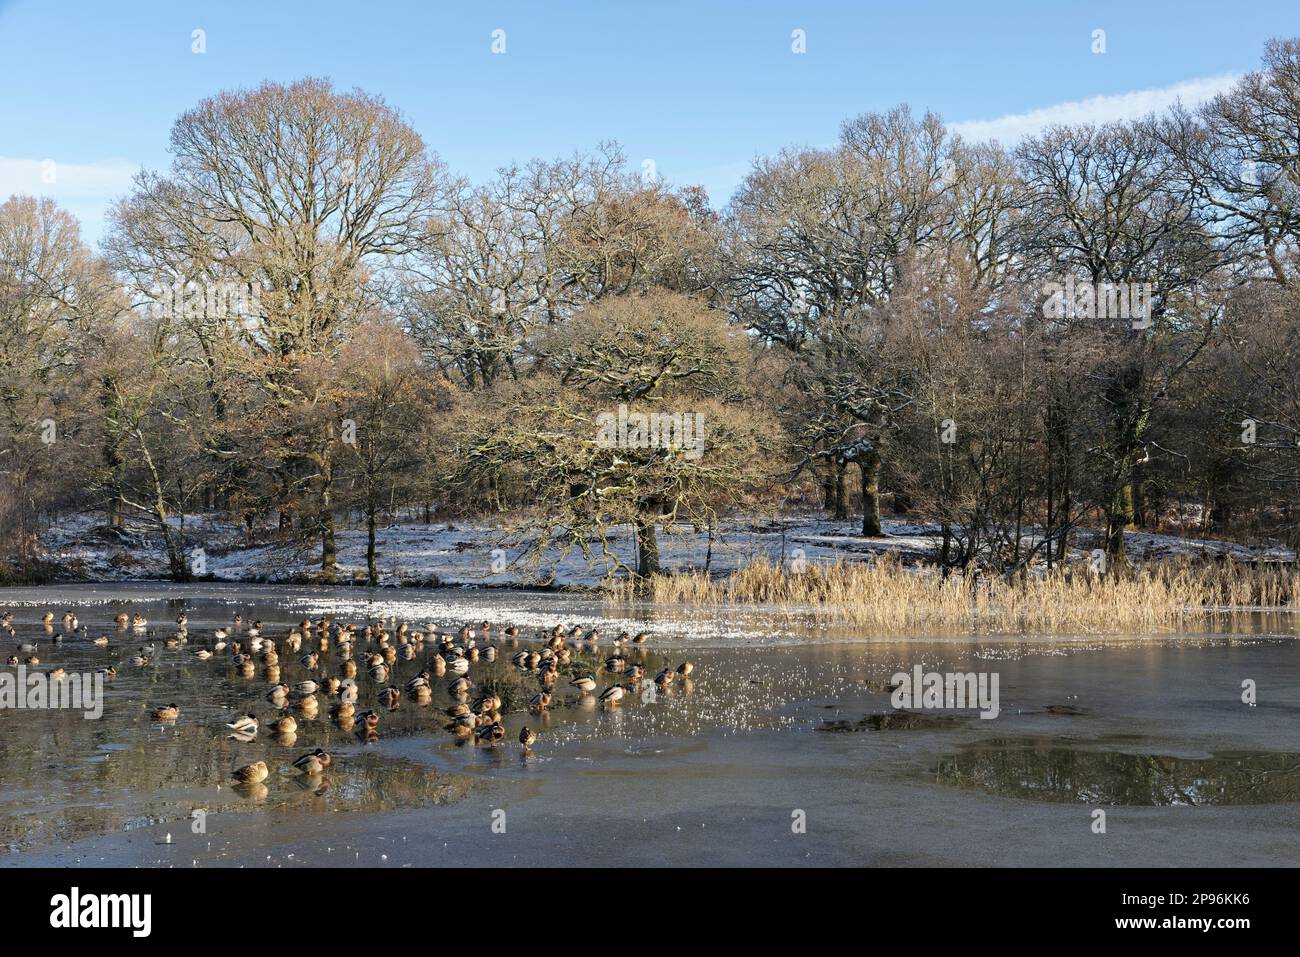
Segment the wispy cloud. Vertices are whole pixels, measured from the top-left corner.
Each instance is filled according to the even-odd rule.
[[[63,162],[56,159],[37,159],[0,157],[0,197],[6,198],[14,194],[47,196],[61,202],[100,200],[107,201],[127,190],[139,166],[123,160],[107,160],[87,163]]]
[[[1158,112],[1180,101],[1189,106],[1203,102],[1227,90],[1240,78],[1240,74],[1230,73],[1186,81],[1171,86],[1109,95],[1099,95],[1076,101],[1069,101],[1017,114],[1011,114],[988,120],[974,120],[952,123],[950,127],[968,141],[995,139],[1007,146],[1056,124],[1101,123],[1140,118],[1152,112]]]

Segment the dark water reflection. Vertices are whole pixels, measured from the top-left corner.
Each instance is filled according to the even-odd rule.
[[[1300,801],[1300,754],[1271,752],[1228,752],[1192,758],[1169,755],[1100,750],[1071,741],[1050,738],[992,739],[969,745],[961,753],[941,758],[935,773],[940,783],[980,788],[1000,795],[1038,801],[1120,806],[1199,806],[1292,803]]]

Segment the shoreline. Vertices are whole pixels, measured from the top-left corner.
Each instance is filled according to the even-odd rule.
[[[437,619],[443,625],[491,621],[495,624],[516,624],[525,630],[524,642],[532,639],[527,629],[548,627],[557,622],[649,633],[651,648],[743,648],[815,646],[871,646],[925,642],[949,644],[1042,644],[1068,646],[1092,642],[1110,644],[1224,639],[1245,635],[1295,641],[1300,635],[1286,630],[1259,631],[1270,615],[1279,618],[1278,625],[1300,628],[1298,610],[1281,606],[1247,606],[1206,610],[1194,627],[1176,624],[1143,630],[1127,628],[1102,629],[1018,630],[993,628],[872,631],[835,618],[833,611],[744,604],[666,607],[647,602],[628,604],[607,602],[594,594],[507,588],[445,587],[438,590],[228,582],[185,583],[136,581],[0,587],[0,609],[122,606],[146,602],[204,600],[239,606],[272,598],[306,614],[340,616],[392,615],[411,620]]]

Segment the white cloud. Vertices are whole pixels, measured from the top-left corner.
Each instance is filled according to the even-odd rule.
[[[0,199],[14,194],[47,196],[62,203],[80,200],[108,200],[127,191],[138,166],[122,160],[109,160],[87,163],[62,162],[56,159],[31,159],[0,156]]]
[[[1240,74],[1224,74],[1216,76],[1190,80],[1167,87],[1090,97],[1082,100],[1065,102],[1017,114],[1011,114],[988,120],[972,120],[950,124],[950,128],[968,141],[998,140],[1008,146],[1027,136],[1035,134],[1055,124],[1101,123],[1141,118],[1152,112],[1158,112],[1181,100],[1186,106],[1193,106],[1226,91],[1240,78]]]

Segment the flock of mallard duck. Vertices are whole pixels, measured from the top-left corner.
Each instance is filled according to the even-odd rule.
[[[296,713],[314,721],[324,695],[333,722],[344,731],[356,730],[363,740],[376,740],[381,713],[373,709],[356,712],[363,693],[372,693],[377,705],[392,712],[406,699],[422,707],[432,704],[436,683],[443,682],[451,705],[444,709],[447,732],[495,748],[506,736],[501,689],[491,680],[478,693],[472,675],[478,662],[494,663],[503,652],[520,675],[537,683],[526,707],[544,721],[563,676],[582,702],[612,709],[646,682],[645,666],[638,661],[648,635],[623,632],[614,638],[603,668],[580,668],[576,654],[601,655],[601,631],[556,625],[535,634],[537,645],[524,644],[517,626],[497,630],[487,621],[451,632],[429,623],[423,629],[392,617],[360,625],[327,617],[305,620],[278,639],[266,634],[262,621],[247,623],[236,613],[230,626],[215,628],[209,642],[188,652],[195,661],[228,660],[243,679],[254,679],[259,665],[270,688],[265,697],[275,715],[263,721],[250,708],[225,723],[231,739],[250,743],[265,728],[279,743],[292,746],[298,727]],[[668,693],[679,683],[689,690],[694,664],[688,660],[675,667],[664,667],[651,680],[657,692]],[[292,765],[299,774],[316,778],[332,765],[332,756],[319,748],[298,757]],[[236,767],[232,776],[239,786],[260,787],[270,774],[265,760]],[[188,616],[183,613],[176,619],[176,631],[162,642],[163,650],[189,650]],[[142,668],[157,660],[159,642],[148,637],[127,660],[129,667]],[[121,613],[115,618],[119,631],[149,636],[149,623],[142,615]],[[295,655],[305,677],[291,685],[281,680],[281,655]],[[152,708],[152,721],[168,725],[180,720],[181,708],[174,702]],[[39,665],[35,643],[20,643],[8,664]],[[398,662],[421,661],[420,671],[400,686],[392,681]],[[63,618],[64,633],[79,637],[85,629],[71,610]],[[517,737],[526,753],[538,742],[538,731],[525,725]],[[0,616],[0,627],[15,637],[12,612]],[[55,614],[46,611],[42,619],[48,633],[53,633]],[[109,645],[108,635],[91,639],[98,646]],[[115,666],[98,669],[108,677],[118,674]]]

